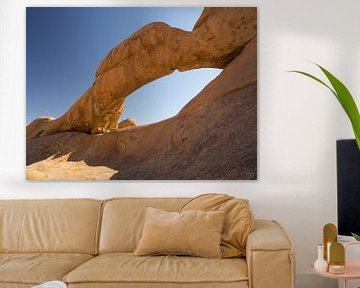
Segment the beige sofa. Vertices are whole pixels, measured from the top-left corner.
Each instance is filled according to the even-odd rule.
[[[294,288],[294,258],[291,242],[282,228],[275,222],[267,220],[257,220],[255,231],[251,233],[248,239],[246,258],[222,259],[211,259],[183,256],[151,256],[139,257],[131,255],[141,235],[145,207],[150,206],[173,211],[179,210],[189,199],[181,198],[119,198],[103,201],[90,199],[64,200],[0,200],[0,288],[9,287],[28,287],[51,280],[63,280],[69,287],[78,288],[86,287],[155,288],[239,288],[243,287],[262,288]]]

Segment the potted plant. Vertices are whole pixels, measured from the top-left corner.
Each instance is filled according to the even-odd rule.
[[[352,222],[353,217],[357,217],[358,213],[360,209],[357,203],[353,203],[354,194],[360,193],[359,181],[360,177],[360,171],[358,171],[360,166],[360,114],[353,97],[350,92],[343,83],[327,70],[314,62],[315,65],[319,67],[329,81],[331,85],[326,84],[325,82],[314,76],[306,72],[296,70],[288,71],[304,75],[318,82],[328,88],[340,103],[348,117],[352,126],[354,132],[356,144],[354,142],[346,144],[346,149],[352,150],[350,154],[349,151],[345,151],[346,157],[338,151],[338,160],[342,160],[340,167],[338,161],[338,213],[344,211],[345,216],[343,222],[344,226],[347,226],[345,230],[349,233],[349,229],[354,230],[353,224],[349,225],[350,224],[345,222]],[[339,206],[339,197],[342,198],[340,202],[344,201],[351,207],[350,209],[356,211],[347,211],[350,210]],[[360,235],[351,232],[351,235],[358,241],[360,241]],[[360,222],[357,222],[355,226],[360,233],[360,227],[357,227]],[[344,170],[343,166],[352,167]],[[346,175],[339,179],[339,174]],[[344,141],[350,141],[348,140],[340,140],[337,142]],[[354,196],[359,200],[359,195]],[[342,170],[339,171],[339,166]],[[338,142],[338,149],[340,146]],[[344,193],[340,193],[341,190]]]

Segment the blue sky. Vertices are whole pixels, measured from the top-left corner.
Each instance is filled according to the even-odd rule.
[[[26,65],[27,123],[40,116],[50,116],[59,117],[90,87],[94,79],[96,69],[102,60],[112,48],[143,26],[155,21],[160,21],[190,31],[203,10],[201,8],[48,8],[31,7],[27,8],[26,31]],[[156,122],[174,115],[209,82],[218,75],[221,71],[217,69],[199,69],[186,72],[176,72],[146,85],[136,91],[128,97],[125,103],[125,110],[121,120],[132,116],[140,124],[146,124]]]

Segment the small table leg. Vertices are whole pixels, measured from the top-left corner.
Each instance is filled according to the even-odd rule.
[[[343,288],[347,288],[347,281],[345,278],[343,281],[343,287],[342,285]]]

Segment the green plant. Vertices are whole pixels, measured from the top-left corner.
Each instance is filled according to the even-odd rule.
[[[360,235],[353,233],[351,233],[354,238],[358,241],[360,241]]]
[[[308,73],[301,71],[295,70],[287,71],[301,74],[306,76],[320,83],[329,89],[335,96],[343,108],[351,122],[354,133],[359,150],[360,150],[360,115],[358,109],[354,100],[351,94],[344,84],[323,67],[315,63],[312,63],[318,66],[325,75],[331,84],[332,88],[324,82],[318,78]]]
[[[320,68],[320,69],[325,75],[331,84],[332,88],[324,82],[318,78],[306,72],[295,70],[287,71],[292,72],[304,75],[320,83],[326,87],[332,92],[339,102],[343,108],[349,119],[351,123],[359,150],[360,150],[360,115],[358,109],[354,100],[351,94],[344,84],[333,75],[327,70],[321,66],[315,63],[314,64]],[[354,234],[356,233],[351,233],[354,238],[358,241],[360,241],[360,235]]]

